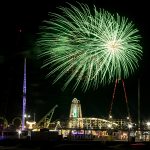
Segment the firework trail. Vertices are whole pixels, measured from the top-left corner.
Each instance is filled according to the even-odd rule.
[[[50,67],[50,71],[48,77],[55,73],[56,77],[54,83],[60,79],[65,76],[66,78],[64,86],[64,90],[75,78],[74,91],[81,84],[85,92],[89,87],[97,88],[101,84],[109,83],[116,80],[116,78],[127,78],[131,74],[133,74],[138,67],[138,62],[142,55],[142,48],[140,45],[140,37],[138,29],[134,27],[133,22],[124,17],[121,17],[117,14],[112,14],[107,11],[103,9],[98,9],[94,6],[92,12],[87,4],[82,4],[78,3],[80,8],[78,8],[70,4],[67,5],[70,7],[58,7],[64,14],[49,13],[50,19],[43,22],[43,26],[41,26],[40,35],[37,41],[37,45],[39,46],[41,51],[40,57],[44,57],[45,59],[43,67]]]

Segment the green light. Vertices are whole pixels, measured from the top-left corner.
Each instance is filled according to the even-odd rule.
[[[76,105],[75,107],[74,105],[73,113],[73,117],[78,117],[77,111],[78,113],[77,109]]]
[[[138,29],[135,28],[133,23],[126,18],[125,17],[121,17],[117,14],[112,14],[106,11],[99,9],[98,11],[94,5],[94,12],[91,12],[89,7],[83,4],[79,4],[80,8],[78,8],[70,4],[68,5],[71,7],[62,7],[58,8],[63,12],[60,14],[50,13],[49,15],[54,18],[43,22],[46,24],[41,27],[40,37],[36,43],[41,47],[41,53],[40,57],[44,57],[45,61],[43,67],[51,67],[50,71],[47,77],[56,74],[56,79],[55,77],[54,83],[56,82],[66,75],[67,77],[64,85],[64,89],[75,79],[76,81],[73,88],[75,90],[80,84],[85,92],[89,87],[97,88],[101,84],[109,83],[113,81],[117,78],[128,78],[130,74],[133,74],[138,67],[138,61],[142,56],[142,48],[140,45],[140,37]]]

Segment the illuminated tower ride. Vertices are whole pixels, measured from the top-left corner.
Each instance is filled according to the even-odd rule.
[[[121,80],[124,92],[125,99],[127,110],[127,119],[130,123],[131,122],[131,118],[129,109],[127,96],[126,91],[126,90],[125,86],[124,81],[122,78]],[[112,119],[112,108],[114,101],[115,94],[117,85],[119,81],[119,79],[116,79],[113,93],[112,97],[112,101],[110,107],[109,115],[109,119]]]
[[[24,130],[25,126],[25,121],[26,107],[26,59],[25,57],[24,64],[24,74],[23,87],[23,97],[22,110],[22,130]]]
[[[69,120],[69,128],[83,128],[83,125],[82,114],[80,101],[75,98],[72,100],[70,111]]]

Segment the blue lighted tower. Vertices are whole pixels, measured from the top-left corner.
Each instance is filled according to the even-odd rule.
[[[24,74],[23,87],[23,97],[22,110],[22,130],[26,129],[25,128],[25,121],[26,107],[26,57],[24,60]]]

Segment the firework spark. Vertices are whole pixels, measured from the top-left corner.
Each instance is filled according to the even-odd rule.
[[[97,10],[95,6],[92,8],[94,8],[92,12],[88,6],[84,4],[79,4],[79,8],[69,4],[69,7],[58,7],[64,14],[49,13],[51,19],[44,21],[45,24],[41,28],[40,36],[37,43],[41,48],[41,57],[46,57],[43,67],[51,67],[49,74],[46,76],[50,76],[53,74],[57,74],[54,83],[60,79],[67,74],[66,81],[64,85],[64,89],[68,86],[73,79],[75,79],[74,90],[81,84],[83,89],[86,91],[89,87],[97,88],[101,84],[109,83],[113,81],[117,78],[127,78],[131,74],[133,74],[138,67],[138,61],[142,56],[142,48],[140,45],[140,37],[138,29],[134,27],[134,24],[125,17],[121,17],[117,14],[112,14],[102,9]]]

